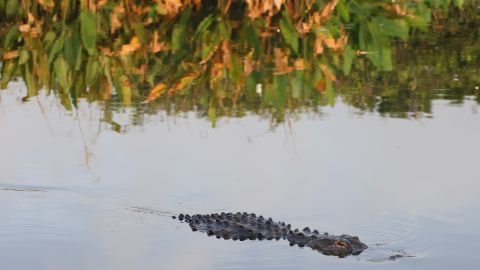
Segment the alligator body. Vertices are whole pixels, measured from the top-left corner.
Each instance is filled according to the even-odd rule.
[[[327,255],[332,255],[342,257],[359,254],[368,247],[363,243],[356,236],[342,235],[337,236],[326,233],[321,234],[316,230],[312,230],[307,227],[302,230],[292,228],[292,226],[283,222],[276,222],[269,218],[265,218],[251,213],[232,213],[208,214],[203,215],[199,214],[194,215],[182,214],[178,215],[178,220],[188,223],[192,231],[196,231],[203,232],[210,236],[216,236],[216,238],[220,238],[244,241],[245,240],[278,240],[283,239],[289,241],[291,246],[308,247],[321,253]]]

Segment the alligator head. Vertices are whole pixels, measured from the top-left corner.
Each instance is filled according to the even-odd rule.
[[[326,255],[332,255],[340,257],[344,257],[348,255],[358,255],[364,250],[368,248],[368,246],[361,242],[358,237],[346,235],[336,236],[329,235],[328,237],[324,237],[320,236],[316,237],[311,237],[313,238],[307,245],[311,248],[320,252]]]

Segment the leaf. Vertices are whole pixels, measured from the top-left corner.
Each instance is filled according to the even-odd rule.
[[[325,94],[329,102],[329,105],[333,107],[335,102],[335,97],[333,88],[332,81],[328,80],[326,82],[326,89]]]
[[[260,52],[261,50],[261,41],[259,35],[259,34],[256,30],[254,25],[252,23],[248,23],[247,19],[245,19],[245,31],[246,39],[248,43],[252,48],[254,52]]]
[[[3,53],[3,58],[4,60],[8,60],[19,57],[19,50],[11,50],[13,51],[8,51]]]
[[[6,35],[3,44],[4,48],[8,50],[13,48],[14,44],[17,40],[20,35],[20,33],[17,26],[12,26]]]
[[[56,55],[63,49],[65,38],[63,34],[54,42],[48,58],[48,65],[50,66],[55,59]]]
[[[405,18],[408,23],[410,27],[414,27],[419,29],[424,32],[426,32],[429,28],[429,23],[430,19],[429,17],[425,18],[419,17],[421,16],[417,16],[411,15],[413,16],[409,16],[405,17]]]
[[[215,128],[216,126],[217,117],[216,116],[216,107],[215,98],[213,95],[210,97],[207,114],[209,118],[212,123],[212,127]]]
[[[147,42],[146,32],[143,23],[140,23],[136,22],[138,23],[133,23],[133,27],[136,37],[138,37],[140,43],[142,44],[146,44]]]
[[[186,36],[186,25],[184,24],[178,24],[174,25],[172,33],[172,51],[175,53],[182,49],[184,47]]]
[[[75,30],[72,37],[73,52],[75,57],[74,66],[76,71],[80,70],[83,60],[82,59],[82,46],[81,40],[80,33],[77,28]]]
[[[379,69],[385,71],[391,71],[393,68],[391,52],[391,47],[387,46],[376,47],[371,44],[366,48],[369,53],[366,54],[368,59],[370,59],[375,66]]]
[[[196,32],[195,30],[194,37],[195,39],[199,37],[198,36],[204,33],[210,26],[214,20],[215,18],[213,14],[210,14],[210,15],[204,18],[197,27]]]
[[[138,38],[135,35],[128,44],[122,45],[121,52],[120,50],[120,55],[124,56],[133,52],[137,50],[141,47],[141,45]]]
[[[464,2],[464,0],[454,0],[454,2],[456,6],[461,8],[463,6]]]
[[[37,0],[37,2],[45,8],[53,8],[54,6],[54,0]]]
[[[62,15],[63,23],[65,23],[70,16],[73,10],[72,5],[74,0],[63,0],[63,5],[62,9],[63,9]]]
[[[361,23],[359,28],[358,35],[359,49],[362,50],[366,50],[367,48],[367,42],[369,42],[370,41],[368,32],[367,27],[368,26],[364,23]]]
[[[89,10],[83,10],[80,15],[81,39],[85,48],[90,55],[94,55],[96,52],[97,25],[97,18],[96,14]]]
[[[28,24],[23,24],[18,26],[19,31],[23,33],[27,33],[30,32],[31,28],[32,27]]]
[[[391,71],[393,68],[391,56],[391,45],[388,36],[381,32],[379,28],[379,25],[373,22],[368,22],[368,29],[372,38],[371,43],[367,43],[367,50],[368,52],[367,56],[374,64],[378,68],[385,71]]]
[[[221,37],[226,40],[229,40],[231,36],[231,26],[229,21],[224,19],[223,19],[219,22],[218,27],[218,31]]]
[[[65,58],[65,59],[69,65],[69,66],[73,68],[75,64],[76,54],[73,43],[73,38],[71,34],[67,34],[65,37],[63,50],[63,54]]]
[[[172,35],[171,39],[172,45],[172,51],[175,53],[179,51],[185,47],[186,41],[187,26],[189,22],[191,11],[191,9],[187,7],[181,13],[180,17],[178,21],[173,27]],[[171,0],[174,1],[179,1],[177,0]]]
[[[339,0],[331,0],[326,4],[321,13],[321,18],[324,20],[330,17],[331,12],[332,13],[336,6]]]
[[[19,61],[19,65],[23,65],[23,64],[27,63],[27,62],[30,58],[30,56],[28,50],[24,49],[23,48],[20,52]]]
[[[16,16],[19,11],[19,5],[20,1],[16,0],[7,0],[6,4],[6,8],[5,12],[7,19],[11,19],[15,16]]]
[[[198,75],[196,74],[188,74],[180,79],[178,83],[168,91],[168,95],[172,95],[173,94],[177,91],[181,90],[186,87],[186,86],[191,84],[194,80],[194,79],[198,77]]]
[[[274,91],[273,95],[274,97],[272,101],[273,101],[273,105],[279,110],[285,106],[286,92],[287,87],[288,83],[288,76],[286,75],[274,75],[273,78],[273,87],[275,91]]]
[[[85,82],[87,86],[89,86],[93,84],[96,80],[99,74],[99,64],[97,60],[91,57],[90,56],[86,66],[86,75]]]
[[[282,17],[280,21],[280,27],[281,33],[287,44],[289,44],[295,53],[298,53],[299,46],[298,41],[298,33],[296,29],[293,25],[291,20],[287,12],[285,10],[282,14]]]
[[[405,20],[401,19],[388,19],[384,17],[378,17],[374,19],[374,21],[378,26],[381,32],[387,35],[400,38],[404,41],[408,41],[409,31],[409,26]]]
[[[31,72],[31,68],[29,65],[25,65],[24,69],[25,73],[25,82],[27,87],[28,95],[29,96],[36,96],[38,93],[38,88],[35,79],[32,74]]]
[[[50,48],[52,45],[55,40],[56,42],[56,33],[52,31],[49,31],[44,35],[43,42],[44,47],[46,50],[50,50]]]
[[[42,54],[37,56],[38,57],[35,62],[35,68],[36,74],[35,74],[39,83],[47,88],[49,88],[50,83],[51,79],[51,68],[48,64],[47,54]],[[33,51],[32,54],[34,53]],[[33,60],[33,55],[32,58]]]
[[[295,71],[294,74],[295,75],[294,77],[290,79],[290,83],[292,91],[292,97],[296,99],[300,99],[302,94],[304,80],[303,79],[304,71]]]
[[[326,64],[320,64],[319,66],[325,77],[328,81],[336,81],[336,77],[330,69]]]
[[[232,64],[230,70],[230,77],[234,83],[238,85],[242,83],[243,76],[243,72],[242,67],[241,60],[239,56],[235,54],[235,55],[232,56]]]
[[[132,89],[131,85],[132,85],[130,81],[126,75],[121,75],[119,79],[119,93],[122,99],[123,105],[128,106],[131,104],[132,100]]]
[[[162,92],[166,89],[166,84],[162,82],[155,85],[155,87],[151,89],[149,94],[147,98],[146,97],[145,102],[150,102],[158,98]]]
[[[284,74],[289,73],[293,71],[293,67],[289,66],[289,59],[287,53],[283,51],[283,50],[279,48],[275,48],[274,50],[275,68],[275,74]]]
[[[347,45],[344,50],[343,59],[343,67],[342,65],[344,75],[348,76],[350,73],[352,66],[353,60],[355,56],[354,52],[351,47],[351,45]]]
[[[72,102],[69,96],[65,93],[61,93],[60,96],[60,102],[64,107],[67,111],[71,111],[72,109]]]
[[[340,0],[337,5],[336,8],[336,9],[341,17],[345,22],[349,22],[350,20],[350,14],[346,5],[345,0]]]
[[[67,62],[62,55],[59,55],[56,59],[54,63],[54,69],[58,83],[63,88],[64,92],[68,92],[71,86],[71,83],[69,79],[69,67]]]
[[[15,73],[16,69],[17,69],[17,65],[16,61],[12,60],[5,62],[2,63],[2,75],[0,81],[0,87],[1,89],[5,89]]]

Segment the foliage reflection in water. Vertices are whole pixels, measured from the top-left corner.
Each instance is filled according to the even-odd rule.
[[[358,0],[304,1],[203,1],[199,0],[133,1],[23,1],[0,0],[2,74],[0,86],[5,89],[13,78],[21,77],[29,90],[25,100],[44,89],[56,96],[67,110],[72,110],[80,99],[103,104],[105,120],[118,130],[111,113],[119,108],[132,107],[135,115],[154,114],[160,109],[170,113],[194,111],[209,118],[214,126],[218,116],[236,117],[254,113],[270,117],[274,123],[284,121],[285,115],[335,104],[336,96],[341,96],[345,102],[366,111],[375,111],[394,117],[416,117],[431,113],[431,100],[443,97],[461,103],[466,95],[479,96],[478,84],[480,80],[478,72],[480,45],[476,44],[478,23],[477,1],[428,0],[424,1],[362,1]]]

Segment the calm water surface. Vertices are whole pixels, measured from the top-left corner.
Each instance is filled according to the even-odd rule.
[[[116,133],[99,122],[101,110],[93,105],[81,104],[76,113],[67,114],[55,98],[41,96],[23,104],[19,98],[25,90],[22,83],[12,83],[9,89],[0,93],[0,269],[330,269],[452,269],[461,265],[461,269],[477,269],[480,262],[479,178],[478,173],[480,122],[477,103],[469,97],[459,106],[440,99],[433,101],[432,118],[412,119],[383,118],[376,113],[361,114],[338,99],[335,108],[325,107],[318,113],[300,113],[296,118],[272,128],[268,121],[255,116],[219,120],[217,128],[212,128],[210,122],[191,113],[175,116],[162,115],[148,116],[143,127],[132,127],[127,134]],[[207,213],[220,211],[242,211],[255,212],[297,225],[313,227],[336,234],[346,233],[358,236],[371,247],[361,255],[342,259],[322,255],[309,249],[290,247],[286,241],[238,242],[219,240],[189,230],[188,226],[170,218],[177,213]],[[117,121],[128,123],[128,111],[115,116]],[[384,260],[395,253],[408,256],[395,261]]]

